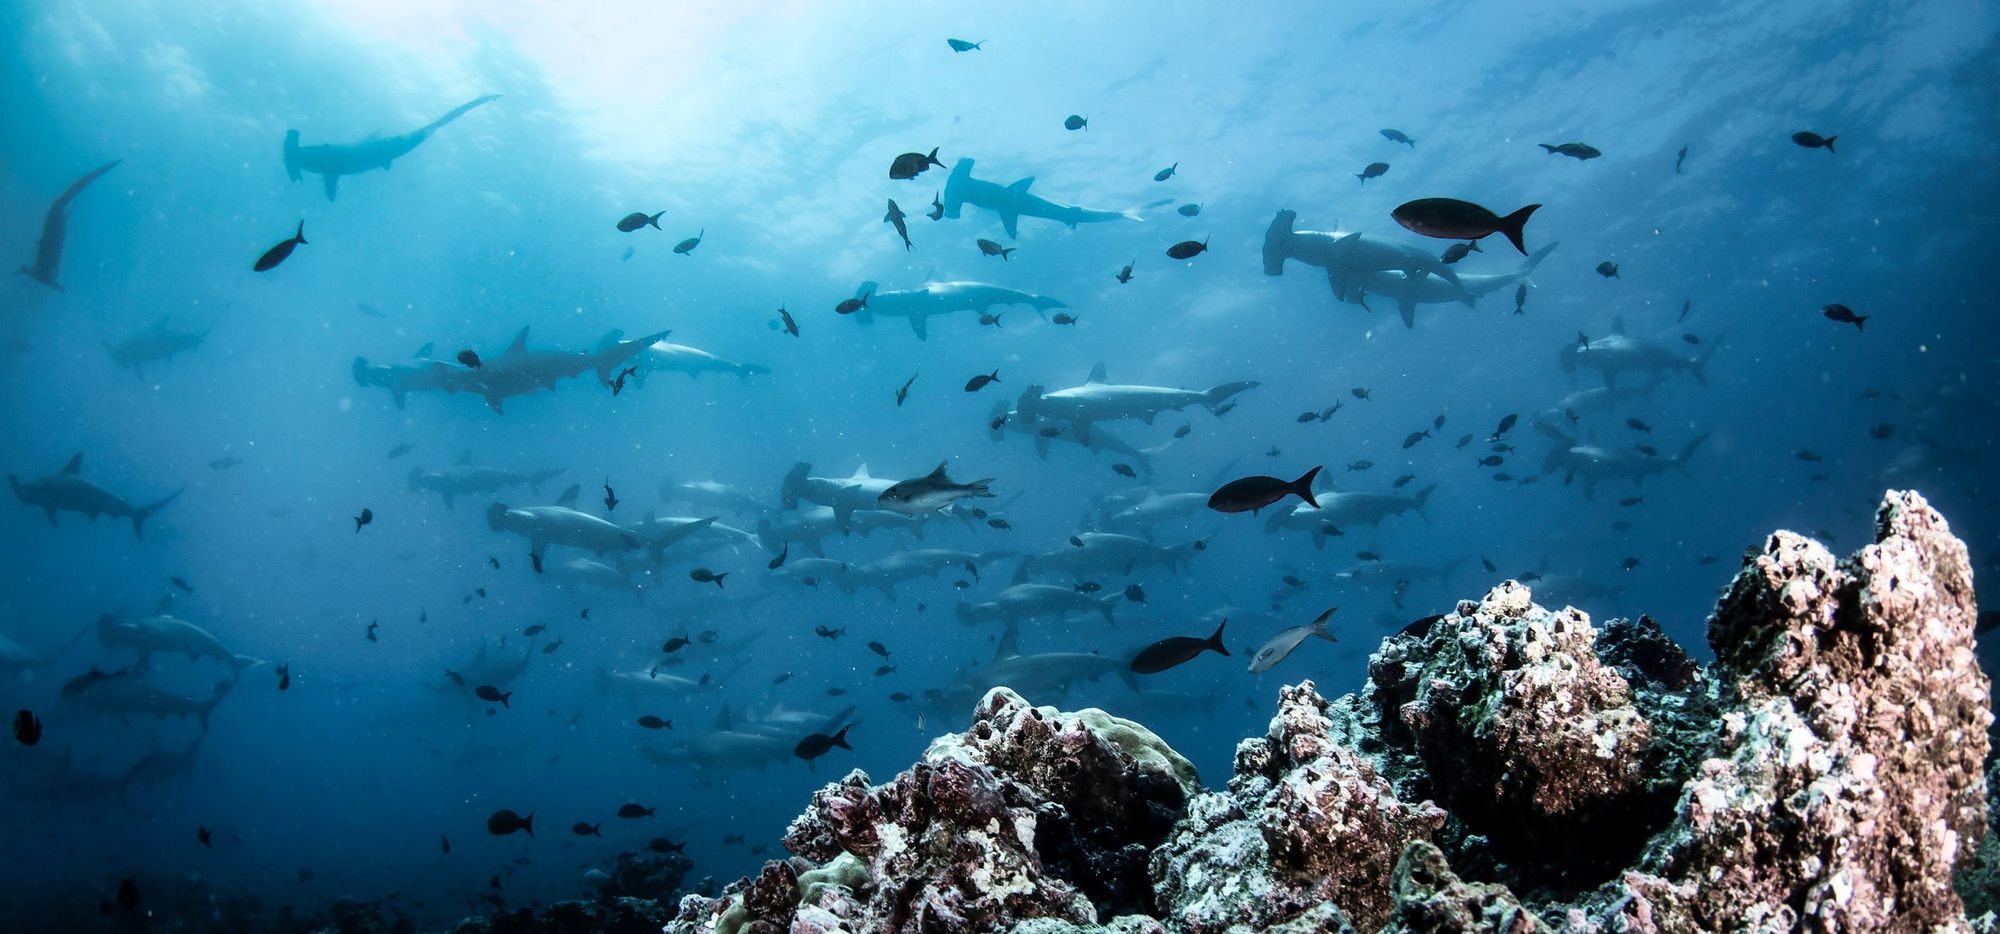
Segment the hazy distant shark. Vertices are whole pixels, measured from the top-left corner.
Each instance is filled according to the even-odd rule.
[[[992,658],[986,665],[959,672],[949,687],[925,690],[924,704],[935,711],[957,715],[975,702],[993,687],[1004,686],[1024,695],[1043,696],[1051,694],[1068,695],[1077,682],[1097,681],[1106,675],[1117,676],[1136,692],[1138,686],[1126,658],[1084,653],[1043,653],[1023,656],[1018,650],[1018,622],[1009,621]]]
[[[164,360],[193,349],[201,344],[209,332],[205,330],[200,332],[177,330],[170,326],[171,315],[165,315],[143,330],[115,344],[109,341],[104,342],[105,349],[115,363],[143,378],[145,365]]]
[[[540,485],[563,473],[561,468],[525,472],[474,466],[469,451],[453,466],[432,472],[413,466],[407,477],[408,487],[411,491],[426,490],[438,493],[448,508],[453,508],[459,495],[494,494],[510,486],[524,483],[533,492],[539,493]]]
[[[217,683],[213,693],[207,700],[198,700],[164,689],[145,680],[138,670],[128,668],[106,673],[95,668],[68,681],[60,691],[63,699],[121,719],[134,715],[160,718],[196,716],[206,733],[211,712],[229,692],[235,681],[225,680]]]
[[[134,620],[122,621],[109,614],[100,615],[96,625],[97,637],[106,648],[130,648],[138,654],[133,669],[147,671],[154,653],[179,654],[193,660],[212,658],[227,664],[237,673],[261,663],[260,659],[234,653],[209,632],[190,622],[172,616],[172,594],[161,598],[151,615]]]
[[[1328,537],[1341,534],[1347,526],[1378,526],[1386,518],[1412,511],[1425,518],[1425,504],[1437,487],[1433,483],[1410,496],[1368,492],[1329,492],[1317,494],[1318,508],[1302,502],[1289,510],[1276,511],[1266,522],[1266,533],[1289,529],[1311,532],[1314,547],[1323,548]]]
[[[680,372],[696,378],[705,373],[731,374],[745,380],[752,375],[768,375],[771,371],[768,366],[752,363],[739,363],[691,346],[660,340],[644,348],[634,359],[636,381],[643,387],[648,376],[655,372]],[[613,331],[600,342],[599,349],[605,349],[622,337],[622,331]]]
[[[492,530],[508,532],[529,538],[531,555],[541,556],[552,543],[586,550],[598,555],[639,550],[644,544],[637,534],[611,522],[566,506],[509,507],[496,501],[487,508],[487,523]]]
[[[1100,525],[1116,530],[1149,533],[1156,524],[1171,521],[1184,522],[1203,513],[1211,496],[1210,492],[1177,492],[1163,493],[1149,491],[1141,501],[1114,511],[1107,511],[1100,520]]]
[[[778,548],[790,543],[798,543],[814,556],[824,556],[824,539],[830,535],[854,533],[865,537],[877,529],[884,528],[909,532],[919,541],[924,540],[924,523],[942,514],[935,513],[913,516],[877,509],[860,509],[847,514],[845,529],[841,524],[841,517],[831,507],[821,505],[806,509],[777,513],[756,523],[757,536],[767,550]]]
[[[1294,230],[1297,212],[1281,209],[1267,229],[1262,254],[1266,276],[1281,276],[1286,258],[1325,269],[1337,300],[1360,303],[1370,290],[1395,297],[1406,324],[1413,324],[1415,305],[1421,302],[1456,301],[1471,305],[1476,297],[1453,267],[1425,249],[1368,238],[1355,232]],[[1481,281],[1487,292],[1521,280],[1518,276],[1508,282]],[[1527,269],[1531,269],[1552,245],[1530,260]],[[1387,272],[1401,272],[1400,280],[1380,275]],[[1432,285],[1432,276],[1441,281]]]
[[[996,403],[988,418],[988,436],[995,441],[1002,441],[1009,432],[1030,437],[1038,457],[1046,459],[1053,443],[1059,441],[1077,445],[1093,453],[1112,452],[1128,458],[1140,473],[1149,474],[1153,473],[1152,458],[1174,444],[1172,440],[1150,448],[1138,448],[1106,429],[1096,428],[1085,437],[1080,437],[1072,423],[1041,421],[1021,415],[1005,400]]]
[[[1016,238],[1018,221],[1023,216],[1050,219],[1074,228],[1077,224],[1121,220],[1143,220],[1136,212],[1092,209],[1050,200],[1028,193],[1035,178],[1030,176],[1007,185],[976,179],[971,175],[975,160],[961,157],[954,165],[942,193],[943,215],[955,219],[960,218],[962,207],[968,204],[997,212],[1010,239]]]
[[[658,490],[663,500],[680,501],[703,506],[707,506],[753,516],[762,516],[771,512],[770,507],[752,496],[730,485],[716,481],[684,481],[662,480]]]
[[[1586,499],[1593,498],[1597,483],[1613,481],[1629,481],[1637,487],[1648,477],[1670,469],[1684,472],[1691,456],[1708,438],[1707,432],[1696,436],[1673,455],[1648,454],[1635,448],[1617,447],[1567,438],[1555,432],[1556,438],[1542,465],[1543,474],[1563,473],[1565,485],[1579,479],[1583,480]]]
[[[1258,381],[1229,382],[1202,391],[1107,383],[1105,365],[1097,363],[1082,386],[1048,392],[1038,385],[1030,385],[1019,398],[1015,408],[1019,414],[1031,420],[1054,419],[1071,422],[1079,442],[1090,444],[1092,424],[1101,421],[1136,418],[1150,425],[1158,414],[1199,404],[1213,411],[1239,393],[1260,386]]]
[[[1350,293],[1348,300],[1365,308],[1368,295],[1386,296],[1395,301],[1406,327],[1414,327],[1416,304],[1443,304],[1463,302],[1469,306],[1478,298],[1497,291],[1525,283],[1532,287],[1531,275],[1539,265],[1560,243],[1552,241],[1536,251],[1511,273],[1489,274],[1460,273],[1458,287],[1429,274],[1414,278],[1399,270],[1386,270],[1363,275],[1356,291]]]
[[[1086,594],[1067,586],[1025,583],[1017,583],[994,595],[990,600],[976,604],[959,603],[955,611],[960,622],[970,625],[985,622],[1021,622],[1044,617],[1062,617],[1087,612],[1095,612],[1102,615],[1106,623],[1111,623],[1114,607],[1127,599],[1122,593]]]
[[[471,384],[470,373],[467,369],[432,359],[433,344],[425,343],[408,363],[371,364],[367,357],[357,357],[353,364],[353,375],[357,385],[386,388],[390,391],[398,409],[404,408],[407,394],[419,391],[439,391],[455,393]]]
[[[479,368],[466,370],[459,378],[462,390],[482,395],[495,413],[504,413],[503,403],[506,398],[543,389],[553,389],[558,381],[595,370],[601,385],[610,386],[612,374],[650,346],[664,339],[671,332],[663,331],[631,341],[618,340],[615,332],[607,337],[596,351],[532,350],[527,347],[528,327],[523,327],[502,354],[485,359]]]
[[[862,282],[854,296],[867,302],[853,314],[862,325],[872,323],[874,314],[906,318],[919,339],[927,339],[928,318],[962,311],[985,312],[996,306],[1018,304],[1031,306],[1039,313],[1048,309],[1069,307],[1058,299],[985,283],[967,281],[933,282],[908,290],[878,291],[878,284],[872,280]]]
[[[23,503],[43,509],[51,526],[55,525],[58,511],[79,512],[93,521],[100,515],[131,519],[136,537],[143,537],[143,527],[149,517],[181,495],[182,489],[148,505],[136,507],[125,499],[81,478],[82,454],[78,453],[69,460],[59,473],[22,482],[13,474],[8,475],[8,481],[15,494]]]
[[[1027,555],[1022,560],[1015,579],[1017,583],[1052,572],[1081,581],[1101,572],[1128,577],[1141,568],[1157,566],[1185,570],[1195,554],[1206,549],[1205,543],[1199,539],[1172,546],[1162,546],[1134,536],[1114,533],[1084,532],[1055,550],[1039,555]]]
[[[72,183],[64,192],[52,202],[45,216],[43,229],[34,261],[31,265],[20,267],[20,272],[57,291],[64,290],[57,277],[65,242],[69,203],[87,186],[123,160],[114,160],[87,173]]]
[[[801,461],[785,476],[780,489],[780,504],[782,509],[795,510],[801,500],[831,508],[835,515],[835,525],[844,533],[852,531],[851,517],[857,510],[876,510],[880,496],[896,483],[895,479],[870,477],[868,466],[864,463],[850,476],[843,478],[817,477],[810,475],[811,465]]]
[[[1580,334],[1579,340],[1566,345],[1559,359],[1561,368],[1573,377],[1580,368],[1596,369],[1601,373],[1606,387],[1615,387],[1621,378],[1633,373],[1648,376],[1650,383],[1657,384],[1670,372],[1686,370],[1702,387],[1707,385],[1705,367],[1726,336],[1726,331],[1718,335],[1695,357],[1685,357],[1665,346],[1632,338],[1625,334],[1623,319],[1615,319],[1610,336],[1592,339]]]
[[[287,130],[283,150],[283,160],[289,178],[296,183],[306,171],[322,175],[326,195],[330,201],[335,199],[339,177],[377,169],[387,170],[393,161],[409,153],[437,130],[480,105],[498,99],[499,95],[486,95],[465,103],[418,130],[395,136],[374,138],[355,144],[323,144],[301,147],[298,129]]]

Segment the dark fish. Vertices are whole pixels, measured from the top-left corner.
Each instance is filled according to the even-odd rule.
[[[1185,424],[1179,428],[1173,433],[1173,438],[1178,439],[1185,438],[1191,431],[1191,423]]]
[[[1206,638],[1179,636],[1162,639],[1141,650],[1130,663],[1130,669],[1136,673],[1149,674],[1162,672],[1187,662],[1206,651],[1212,651],[1225,657],[1231,654],[1220,640],[1227,622],[1225,617],[1211,636]]]
[[[296,235],[271,247],[254,263],[253,270],[259,272],[267,271],[274,268],[286,260],[297,246],[308,243],[303,236],[303,220],[300,220]]]
[[[978,323],[982,326],[988,326],[1001,327],[1002,314],[988,313],[983,313],[979,316]]]
[[[573,824],[570,829],[573,834],[579,836],[596,836],[601,838],[601,824],[595,825],[580,821]]]
[[[1178,166],[1177,162],[1172,165],[1155,173],[1153,180],[1157,182],[1162,182],[1167,180],[1174,175]]]
[[[793,676],[791,672],[784,672],[774,677],[771,684],[778,685],[786,683]]]
[[[1402,488],[1414,480],[1416,475],[1412,474],[1406,474],[1398,477],[1392,484],[1392,488],[1397,489]]]
[[[1689,149],[1688,145],[1683,145],[1678,152],[1675,164],[1675,172],[1677,175],[1681,174],[1683,164]]]
[[[456,355],[456,359],[463,365],[472,369],[480,369],[482,366],[482,361],[476,352],[467,348]]]
[[[1651,433],[1652,427],[1641,419],[1634,417],[1628,419],[1626,423],[1627,427],[1632,430],[1644,433]]]
[[[852,750],[845,737],[851,728],[851,724],[842,728],[832,735],[817,733],[810,734],[797,743],[794,750],[795,756],[810,761],[825,754],[835,747]]]
[[[1072,114],[1066,118],[1063,124],[1066,130],[1073,131],[1087,129],[1088,123],[1087,119],[1079,115]]]
[[[1795,456],[1798,460],[1815,463],[1821,462],[1825,459],[1816,453],[1806,449],[1800,449],[1795,452]]]
[[[851,314],[867,306],[867,295],[844,300],[836,305],[835,310],[837,314]]]
[[[836,640],[844,633],[845,629],[836,629],[830,628],[822,624],[816,624],[814,629],[815,635],[832,640]]]
[[[872,652],[886,659],[890,656],[890,652],[881,642],[872,640],[867,643],[867,648]]]
[[[665,213],[662,211],[651,215],[641,212],[633,212],[620,219],[616,225],[617,229],[622,232],[634,232],[644,227],[650,226],[657,230],[659,227],[658,220]]]
[[[1111,467],[1112,471],[1122,476],[1129,478],[1136,478],[1136,472],[1129,464],[1119,463],[1114,463]]]
[[[1479,466],[1489,467],[1498,466],[1504,462],[1504,458],[1498,455],[1490,455],[1477,461]]]
[[[1488,440],[1493,441],[1500,439],[1515,426],[1518,420],[1518,414],[1508,414],[1501,419],[1496,428]]]
[[[1481,564],[1484,570],[1488,573],[1497,573],[1497,567],[1491,560],[1481,556]]]
[[[1568,156],[1583,161],[1596,158],[1602,155],[1601,151],[1590,145],[1578,142],[1571,142],[1556,145],[1546,144],[1538,144],[1550,154],[1558,154]]]
[[[510,708],[509,698],[512,692],[502,692],[497,688],[490,685],[480,685],[475,690],[475,695],[484,701],[501,703],[505,707]]]
[[[397,444],[387,452],[386,459],[397,459],[407,454],[414,449],[414,445],[407,442]]]
[[[544,567],[541,554],[536,552],[531,551],[529,556],[531,560],[532,567],[535,573],[540,574],[544,572]]]
[[[193,589],[183,578],[176,576],[170,577],[170,583],[181,591],[191,593]]]
[[[1011,530],[1011,524],[1006,520],[998,517],[987,520],[989,527],[999,530]]]
[[[897,407],[901,407],[906,399],[912,385],[918,374],[913,374],[895,393]]]
[[[636,803],[626,803],[617,810],[617,817],[628,819],[636,819],[654,816],[656,808],[643,806]]]
[[[945,208],[941,201],[939,192],[934,191],[934,201],[931,210],[927,213],[927,217],[934,221],[943,219]]]
[[[771,559],[767,564],[767,568],[774,570],[783,566],[788,558],[789,548],[789,541],[781,549],[780,554]]]
[[[1620,500],[1619,505],[1622,507],[1630,507],[1638,505],[1644,502],[1644,496],[1629,496]]]
[[[1441,262],[1448,264],[1455,264],[1463,259],[1472,252],[1483,252],[1476,241],[1472,242],[1455,243],[1444,251],[1440,257]]]
[[[1855,325],[1858,331],[1865,330],[1864,325],[1869,316],[1858,315],[1850,308],[1842,304],[1835,303],[1823,306],[1822,311],[1823,316],[1830,320],[1841,323],[1851,323]]]
[[[1303,580],[1292,574],[1286,574],[1281,577],[1281,582],[1292,588],[1302,588],[1306,585]]]
[[[1299,415],[1295,420],[1297,424],[1304,424],[1319,420],[1318,412],[1314,411],[1307,411]]]
[[[1051,317],[1051,321],[1057,325],[1074,325],[1080,320],[1078,316],[1065,312],[1059,312]]]
[[[37,715],[28,709],[20,709],[16,714],[12,722],[14,736],[19,743],[28,747],[38,744],[43,734],[43,726]]]
[[[1379,134],[1390,141],[1404,144],[1414,148],[1414,140],[1401,131],[1394,129],[1383,129],[1379,131]]]
[[[1455,445],[1455,449],[1462,449],[1472,442],[1474,436],[1470,434],[1465,434],[1459,438]]]
[[[1641,562],[1639,558],[1635,557],[1626,557],[1621,566],[1623,570],[1629,571],[1635,569],[1640,566]]]
[[[1412,432],[1407,436],[1402,445],[1403,449],[1409,449],[1424,439],[1431,436],[1431,432],[1427,430]]]
[[[692,640],[685,636],[675,636],[663,643],[662,650],[663,654],[672,654],[692,644]]]
[[[1595,271],[1601,276],[1605,278],[1619,278],[1619,266],[1609,261],[1602,261],[1595,267]]]
[[[1346,465],[1346,469],[1351,472],[1357,472],[1369,470],[1374,466],[1373,462],[1369,460],[1364,459],[1357,460]]]
[[[1869,432],[1870,436],[1877,440],[1886,440],[1894,436],[1895,430],[1893,424],[1887,422],[1883,422],[1872,426]]]
[[[1684,300],[1683,306],[1677,319],[1677,323],[1683,322],[1691,309],[1691,300]]]
[[[1791,138],[1794,143],[1804,148],[1826,148],[1831,154],[1836,152],[1834,144],[1837,136],[1824,136],[1808,131],[1800,131],[1792,134]]]
[[[1356,387],[1350,390],[1351,395],[1358,400],[1367,401],[1372,401],[1369,388],[1363,387]]]
[[[1686,343],[1693,345],[1698,345],[1702,343],[1702,340],[1699,336],[1692,333],[1683,333],[1682,340]]]
[[[1115,276],[1116,280],[1122,284],[1129,283],[1133,277],[1133,263],[1127,262],[1122,268]]]
[[[984,388],[988,385],[1000,382],[997,369],[990,374],[983,374],[977,375],[968,380],[964,387],[964,391],[968,393],[976,392]]]
[[[1179,260],[1189,259],[1207,250],[1208,241],[1206,240],[1199,242],[1188,240],[1180,242],[1168,248],[1166,254],[1171,258]]]
[[[1360,550],[1355,552],[1357,559],[1370,562],[1381,562],[1381,555],[1377,552],[1370,550]]]
[[[984,39],[979,42],[970,42],[965,40],[955,39],[947,39],[948,45],[956,52],[964,52],[976,50],[981,50]]]
[[[827,695],[836,697],[843,696],[847,693],[847,689],[840,687],[832,687],[825,690]]]
[[[673,248],[673,253],[686,256],[699,246],[705,236],[705,228],[702,228],[696,237],[686,239],[680,242]]]
[[[1636,445],[1635,449],[1641,453],[1649,457],[1653,457],[1658,456],[1658,450],[1651,445]]]
[[[889,178],[893,180],[904,180],[913,179],[924,172],[932,165],[942,167],[942,163],[938,158],[938,148],[934,147],[928,155],[918,152],[908,152],[901,154],[894,159],[889,170]]]
[[[785,307],[781,306],[777,311],[782,321],[784,331],[794,337],[798,337],[800,332],[797,322],[793,318]]]
[[[676,843],[664,837],[655,837],[648,842],[648,848],[654,852],[661,853],[685,853],[685,842]]]
[[[1005,247],[992,240],[981,238],[976,240],[976,244],[981,253],[986,256],[1000,256],[1005,261],[1010,254],[1018,249]]]
[[[874,672],[874,677],[881,677],[896,672],[896,666],[882,665],[877,668]]]
[[[608,512],[614,512],[619,501],[612,486],[608,483],[608,477],[602,486],[605,492],[604,501]]]
[[[541,654],[547,655],[552,654],[559,650],[563,643],[562,639],[558,638],[542,648]]]
[[[894,702],[900,703],[907,702],[914,699],[912,695],[899,691],[888,695],[888,699]]]
[[[1319,508],[1311,489],[1313,481],[1323,468],[1316,466],[1294,481],[1286,481],[1276,477],[1258,475],[1233,480],[1214,492],[1207,502],[1209,508],[1223,513],[1255,512],[1290,495],[1296,495],[1309,504]]]
[[[1193,218],[1201,214],[1202,208],[1200,204],[1194,203],[1184,204],[1175,210],[1180,216]]]
[[[465,686],[466,682],[462,674],[446,668],[445,675],[456,685],[461,687]]]
[[[1524,281],[1518,285],[1515,295],[1515,315],[1524,314],[1525,300],[1528,294],[1529,288],[1528,283]]]
[[[1127,586],[1123,592],[1128,601],[1142,604],[1146,603],[1146,595],[1141,585],[1135,583]]]
[[[365,638],[372,643],[380,642],[377,636],[377,630],[379,626],[379,621],[372,620],[370,624],[366,627]]]
[[[444,855],[450,855],[451,851],[451,845],[447,835],[441,835],[440,840],[441,850]]]
[[[883,222],[892,224],[896,232],[905,244],[906,252],[914,248],[907,231],[906,217],[894,200],[888,199],[888,209],[883,218]]]
[[[644,728],[655,730],[672,728],[672,719],[663,719],[655,715],[648,714],[638,718],[637,723]]]
[[[727,572],[718,574],[704,567],[696,567],[689,572],[689,577],[693,580],[700,583],[713,583],[720,589],[724,589],[724,579],[728,576]]]
[[[620,395],[626,384],[627,379],[633,377],[637,372],[638,367],[623,367],[611,384],[611,391],[614,396]]]
[[[204,826],[197,826],[197,837],[200,844],[207,848],[212,848],[212,835],[210,830]]]
[[[278,665],[275,671],[279,678],[277,688],[280,692],[287,691],[290,685],[291,681],[288,663]]]
[[[1384,175],[1389,170],[1390,166],[1387,162],[1375,162],[1366,166],[1361,173],[1355,175],[1364,186],[1367,180]]]
[[[371,508],[364,507],[358,515],[352,517],[355,524],[355,530],[357,534],[365,526],[371,524],[374,518]]]
[[[1531,204],[1503,217],[1481,206],[1460,200],[1447,198],[1428,198],[1407,202],[1392,211],[1392,218],[1405,228],[1421,235],[1443,239],[1474,241],[1497,232],[1505,235],[1523,256],[1527,254],[1523,241],[1525,223],[1541,204]]]
[[[524,817],[509,809],[504,808],[495,811],[488,819],[487,826],[489,833],[495,836],[504,836],[523,831],[534,837],[532,822],[534,815],[533,811]]]

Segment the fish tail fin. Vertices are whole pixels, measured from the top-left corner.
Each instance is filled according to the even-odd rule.
[[[665,214],[664,210],[651,215],[648,219],[647,223],[657,230],[661,229],[659,223],[659,219]]]
[[[1865,322],[1869,316],[1856,316],[1855,324],[1858,330],[1865,332]]]
[[[840,748],[852,750],[846,738],[848,732],[852,727],[852,723],[844,726],[831,737],[832,743]]]
[[[1831,154],[1835,152],[1835,141],[1838,136],[1830,136],[1825,138],[1824,144]]]
[[[533,825],[534,813],[532,810],[522,821],[522,828],[532,837],[534,836]]]
[[[1204,644],[1204,648],[1215,652],[1226,657],[1232,655],[1221,640],[1228,620],[1223,618],[1215,631]]]
[[[1313,482],[1322,470],[1324,466],[1316,466],[1298,478],[1293,485],[1293,492],[1316,509],[1319,507],[1312,490]]]
[[[1513,244],[1522,255],[1529,255],[1524,245],[1524,226],[1532,214],[1542,206],[1539,204],[1530,204],[1500,219],[1497,229]]]
[[[1326,628],[1327,624],[1339,607],[1335,606],[1328,609],[1312,622],[1312,634],[1328,641],[1337,642],[1338,638]]]
[[[294,239],[298,244],[307,244],[308,242],[303,235],[303,219],[301,219],[297,227]]]
[[[140,508],[133,513],[132,520],[136,537],[143,538],[143,528],[146,520],[158,511],[176,499],[185,490],[183,488],[155,502]]]

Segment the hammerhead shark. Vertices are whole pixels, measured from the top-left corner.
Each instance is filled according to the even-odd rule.
[[[962,207],[967,204],[992,210],[999,214],[1009,239],[1016,238],[1018,221],[1021,216],[1038,217],[1058,221],[1072,228],[1081,223],[1143,219],[1133,212],[1092,209],[1050,200],[1030,194],[1028,190],[1035,180],[1032,175],[1007,185],[972,178],[973,159],[963,157],[957,161],[948,177],[942,194],[943,216],[960,218]]]
[[[377,169],[388,170],[393,160],[408,154],[440,128],[482,104],[498,99],[499,95],[485,95],[459,106],[433,122],[412,132],[388,137],[377,137],[353,144],[324,144],[300,146],[298,129],[287,130],[282,157],[291,181],[299,181],[305,171],[322,175],[324,188],[329,201],[335,199],[339,177]]]
[[[37,253],[33,265],[21,267],[20,272],[57,291],[64,291],[56,278],[65,242],[69,203],[88,185],[123,161],[113,160],[79,178],[51,203],[44,220],[43,234],[38,243]]]

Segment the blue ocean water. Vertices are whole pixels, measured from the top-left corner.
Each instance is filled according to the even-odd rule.
[[[1513,576],[1598,618],[1649,614],[1689,647],[1742,549],[1777,527],[1812,532],[1842,554],[1864,543],[1882,489],[1919,488],[1993,569],[1994,398],[1995,8],[1977,3],[1357,3],[1310,9],[599,4],[579,13],[526,4],[28,2],[0,8],[0,249],[31,272],[2,283],[5,470],[27,485],[83,454],[76,475],[141,506],[183,491],[143,523],[43,511],[32,490],[0,508],[0,699],[41,719],[42,740],[0,753],[0,902],[33,919],[94,912],[129,877],[145,892],[251,893],[273,911],[392,894],[424,926],[474,912],[497,872],[510,906],[586,895],[585,870],[664,835],[720,882],[754,871],[813,789],[855,767],[886,779],[967,718],[1006,627],[960,616],[1025,578],[1110,607],[1019,621],[1016,648],[1035,703],[1102,707],[1147,723],[1219,782],[1238,738],[1262,731],[1279,684],[1312,677],[1328,695],[1358,689],[1377,638]],[[1504,213],[1538,202],[1524,236],[1539,265],[1476,300],[1421,304],[1405,327],[1388,267],[1333,275],[1291,257],[1268,275],[1275,216],[1414,257],[1451,246],[1399,227],[1391,210],[1428,196],[1464,199]],[[1427,496],[1420,511],[1267,532],[1292,498],[1249,516],[1183,508],[1143,531],[1172,561],[1072,569],[1084,535],[1134,531],[1117,514],[1152,495],[1202,494],[1245,474],[1296,476],[1322,464],[1321,490]],[[787,473],[917,479],[945,461],[953,480],[993,478],[992,496],[874,531],[794,541],[776,570]],[[548,544],[538,573],[527,537],[491,527],[490,505],[549,506],[573,483],[579,512],[631,526],[651,515],[720,523],[664,555]],[[615,395],[596,368],[487,404],[523,327],[528,349],[595,354],[609,332],[667,337],[753,369],[690,378],[651,347]],[[1081,387],[1101,362],[1106,383],[1198,390],[1248,380],[1257,387],[1145,418],[1077,419],[1023,392]],[[919,331],[891,312],[894,291],[978,281],[1061,302],[941,313]],[[1076,225],[961,203],[929,220],[953,172],[1029,195],[1111,212]],[[258,664],[137,653],[99,626],[168,615]],[[387,165],[322,182],[330,151],[286,159],[286,132],[360,156],[489,94]],[[1225,646],[1158,675],[1130,676],[1123,661],[1159,638],[1209,635],[1226,616]],[[560,475],[446,501],[419,478],[464,465]],[[229,686],[209,717],[159,717],[90,678],[93,669],[198,702]],[[1332,606],[1337,644],[1311,639],[1268,675],[1243,670],[1260,643]],[[1494,235],[1428,278],[1518,275],[1527,259]],[[921,548],[967,553],[885,590],[881,565]],[[60,262],[45,263],[49,205],[85,172],[116,161],[65,205]],[[395,397],[359,359],[465,388]],[[802,762],[791,746],[842,725],[853,747]],[[488,834],[496,808],[537,814],[537,836]],[[939,148],[939,163],[910,181],[887,176],[897,155]],[[686,499],[674,483],[730,485],[755,505]],[[483,702],[445,672],[489,672],[507,702]],[[304,243],[268,272],[251,266],[303,220]],[[1608,408],[1581,396],[1622,365]],[[882,216],[891,199],[907,217],[909,250]]]

